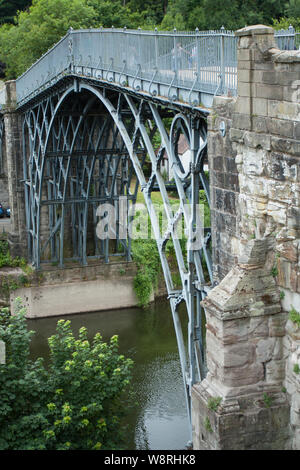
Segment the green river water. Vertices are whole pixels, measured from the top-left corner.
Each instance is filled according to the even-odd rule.
[[[127,442],[127,449],[171,450],[184,449],[189,439],[188,424],[181,372],[176,340],[170,308],[167,301],[157,301],[147,309],[134,308],[70,315],[63,317],[70,320],[75,336],[81,326],[85,326],[91,338],[99,331],[105,341],[115,334],[119,335],[120,353],[132,358],[135,364],[132,383],[138,404],[131,414]],[[43,357],[47,358],[48,350],[47,338],[55,333],[55,328],[59,317],[28,320],[28,327],[36,332],[32,341],[32,357]]]

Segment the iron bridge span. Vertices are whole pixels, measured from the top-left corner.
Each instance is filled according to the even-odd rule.
[[[180,357],[188,413],[191,422],[191,390],[194,383],[205,377],[205,358],[202,334],[202,312],[200,303],[214,283],[210,250],[211,232],[199,216],[198,204],[205,198],[210,204],[209,181],[205,168],[207,156],[207,127],[206,120],[215,94],[236,94],[236,39],[232,33],[224,30],[218,32],[172,33],[101,29],[84,31],[71,31],[16,81],[16,111],[22,122],[22,155],[27,245],[29,258],[38,270],[45,263],[58,263],[62,268],[68,260],[75,260],[85,265],[92,259],[104,259],[107,263],[112,256],[123,256],[127,261],[131,259],[131,239],[128,231],[124,232],[122,225],[124,221],[118,218],[114,231],[114,240],[99,240],[96,231],[100,205],[111,204],[120,213],[120,205],[125,204],[126,217],[134,217],[130,207],[136,202],[139,186],[142,191],[156,241],[171,307]],[[161,193],[162,204],[160,208],[167,222],[162,228],[152,195],[157,191]],[[187,229],[187,250],[177,236],[177,228],[183,219]],[[167,255],[171,241],[175,256],[178,279],[174,282],[174,259],[171,266]],[[184,332],[181,325],[181,303],[188,317],[188,331]],[[169,162],[173,181],[166,181],[162,170],[165,161]],[[203,233],[200,246],[194,243],[199,227],[199,219]],[[183,141],[187,150],[185,162],[180,148]],[[175,195],[179,203],[175,209],[172,201]]]

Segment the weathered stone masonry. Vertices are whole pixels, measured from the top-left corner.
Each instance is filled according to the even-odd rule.
[[[12,256],[27,256],[27,239],[25,217],[25,207],[23,177],[23,163],[21,147],[22,143],[22,123],[20,114],[15,111],[16,105],[16,85],[15,81],[9,81],[5,83],[6,100],[5,98],[6,105],[3,111],[5,127],[5,152],[7,172],[9,203],[11,211],[11,228],[8,239]]]
[[[5,131],[3,128],[2,145],[1,152],[0,173],[0,202],[3,206],[5,208],[9,207],[10,204],[9,199],[8,187],[7,168],[6,147],[4,144],[5,140]]]
[[[193,409],[194,449],[300,449],[300,328],[288,318],[292,306],[300,313],[300,51],[279,51],[275,46],[273,30],[262,25],[242,29],[238,33],[238,97],[216,97],[208,123],[208,152],[211,188],[214,275],[217,285],[203,302],[207,325],[207,378],[193,389],[192,405]],[[26,235],[21,140],[21,118],[15,110],[16,100],[15,82],[6,82],[5,133],[5,160],[9,198],[12,214],[9,238],[12,255],[26,255]]]
[[[203,303],[207,322],[207,363],[209,372],[206,379],[193,390],[194,449],[300,449],[300,375],[296,370],[300,363],[300,328],[288,318],[292,306],[300,313],[300,80],[300,51],[279,51],[275,46],[273,29],[262,26],[253,26],[238,31],[238,97],[216,97],[209,121],[209,162],[212,175],[211,180],[213,251],[216,281],[221,282],[210,293]],[[225,137],[219,130],[222,120],[226,127]]]

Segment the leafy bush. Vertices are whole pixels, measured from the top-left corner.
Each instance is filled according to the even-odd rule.
[[[95,12],[93,8],[87,4],[86,0],[33,0],[32,5],[28,10],[19,12],[15,19],[15,24],[4,24],[0,29],[1,51],[1,60],[7,65],[6,72],[6,78],[15,78],[22,73],[44,53],[63,37],[71,26],[76,29],[96,26],[94,18]]]
[[[133,260],[137,263],[138,271],[134,280],[134,289],[138,299],[140,306],[145,307],[149,302],[152,291],[157,282],[158,276],[160,269],[160,260],[158,251],[156,241],[152,239],[137,239],[132,241],[132,252]]]
[[[14,267],[25,267],[27,263],[25,259],[23,258],[15,257],[17,258],[12,258],[9,251],[8,242],[6,241],[0,241],[0,268],[3,267],[7,266]]]
[[[300,313],[293,307],[289,313],[289,316],[290,320],[294,323],[299,327],[300,327]]]
[[[129,384],[132,361],[118,354],[118,337],[113,335],[109,343],[103,342],[100,334],[96,334],[91,345],[87,338],[86,328],[80,328],[78,340],[73,336],[70,321],[58,320],[56,334],[48,339],[50,350],[50,364],[46,369],[41,358],[33,362],[30,358],[30,341],[33,333],[26,328],[25,310],[21,308],[19,300],[17,315],[13,316],[9,314],[8,309],[3,309],[0,314],[0,339],[6,343],[6,365],[0,365],[0,450],[53,450],[74,449],[82,450],[115,449],[121,447],[121,433],[120,418],[127,409],[123,395]]]
[[[157,285],[158,277],[160,270],[160,261],[156,241],[152,239],[138,238],[132,239],[132,256],[138,267],[138,271],[134,281],[134,289],[140,306],[144,307],[148,305],[153,288]],[[135,217],[139,223],[135,223],[137,235],[148,237],[151,235],[151,222],[147,212],[143,213],[137,211]],[[172,239],[167,242],[165,254],[166,253],[171,270],[175,268],[177,272],[172,272],[172,278],[175,285],[180,286],[180,278],[178,271],[174,245]],[[210,227],[210,210],[204,190],[199,191],[199,204],[204,205],[204,227]],[[157,198],[154,202],[155,209],[162,234],[167,227],[163,217],[164,212],[162,200]],[[183,231],[179,241],[185,263],[187,263],[187,238]],[[179,208],[179,199],[169,201],[174,212]],[[203,271],[207,279],[208,277],[208,272],[204,258],[202,254]]]
[[[213,411],[216,411],[218,408],[222,400],[222,398],[220,397],[211,397],[208,401],[208,408]]]

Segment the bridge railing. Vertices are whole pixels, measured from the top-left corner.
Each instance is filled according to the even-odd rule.
[[[149,91],[153,82],[166,86],[167,94],[166,98],[170,98],[169,90],[172,86],[182,90],[191,90],[211,95],[220,94],[236,94],[237,84],[237,40],[233,31],[227,31],[223,28],[219,31],[170,32],[162,31],[149,31],[121,29],[102,29],[72,30],[25,72],[17,81],[17,101],[20,106],[69,73],[112,81],[116,79],[125,86],[129,78],[132,84],[138,82],[143,85],[143,79],[147,85],[142,91]],[[277,45],[282,49],[294,49],[299,38],[291,27],[289,30],[276,32]]]
[[[275,31],[275,37],[277,44],[278,48],[282,50],[294,50],[299,48],[300,44],[300,33],[296,33],[294,28],[291,26],[286,30],[279,30]]]
[[[0,111],[2,108],[4,104],[5,106],[5,88],[3,87],[4,88],[0,88]]]

